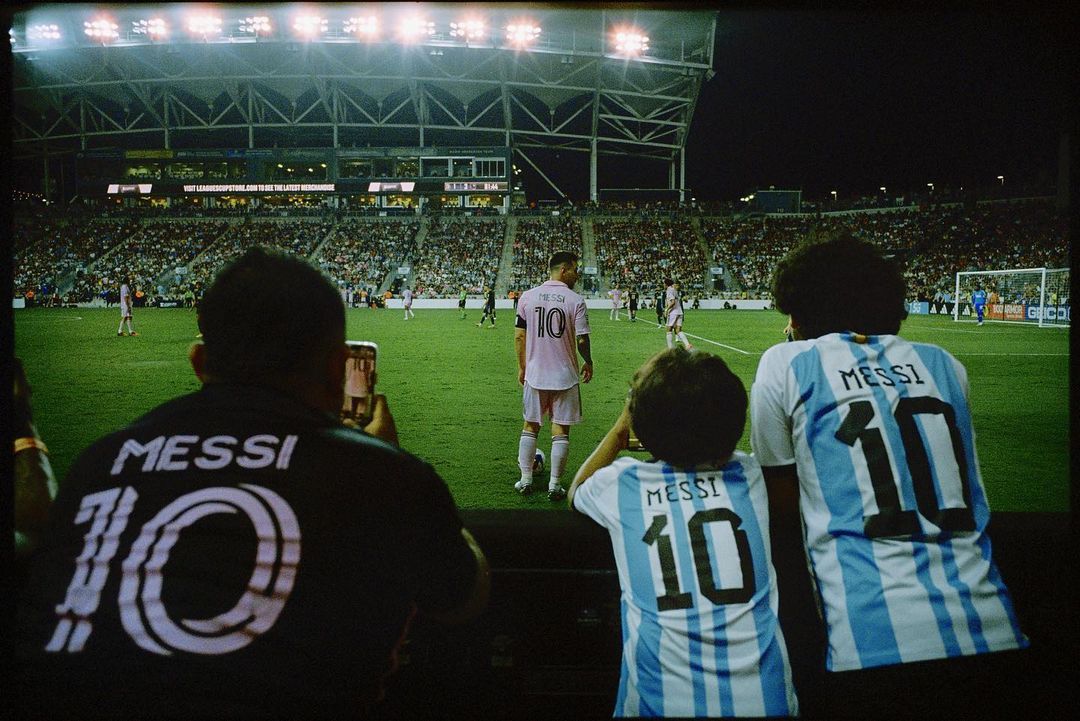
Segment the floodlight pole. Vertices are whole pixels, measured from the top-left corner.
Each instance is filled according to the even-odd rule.
[[[598,199],[597,174],[598,150],[598,142],[595,133],[591,139],[590,162],[590,200],[595,203]]]

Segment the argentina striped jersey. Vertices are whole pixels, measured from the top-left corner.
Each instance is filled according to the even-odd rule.
[[[937,345],[911,343],[899,337],[833,333],[817,339],[776,345],[762,355],[751,394],[751,440],[756,457],[763,466],[796,465],[806,545],[828,627],[827,669],[841,671],[1027,647],[1005,587],[992,560],[987,528],[989,512],[976,455],[965,368]]]
[[[574,506],[609,530],[622,589],[621,602],[623,653],[615,716],[796,716],[798,709],[784,640],[777,621],[778,601],[770,552],[767,501],[761,470],[750,456],[738,452],[721,468],[678,469],[661,462],[646,463],[625,456],[599,471],[577,488]]]

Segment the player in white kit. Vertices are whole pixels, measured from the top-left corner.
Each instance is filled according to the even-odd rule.
[[[518,380],[523,386],[523,427],[519,441],[518,463],[521,475],[514,488],[523,495],[531,493],[538,432],[544,415],[550,416],[552,429],[548,498],[554,501],[561,500],[567,494],[559,482],[568,456],[570,427],[582,421],[579,381],[587,383],[593,378],[593,368],[589,335],[590,331],[585,300],[572,290],[579,276],[577,255],[571,252],[556,252],[549,261],[550,280],[523,293],[518,305],[514,340],[519,368]],[[577,357],[579,352],[583,361],[579,371]]]
[[[415,315],[412,310],[413,296],[413,292],[410,288],[406,287],[402,293],[403,302],[405,314],[405,320],[409,319]]]
[[[619,321],[619,312],[621,307],[622,291],[617,285],[607,292],[612,301],[612,307],[609,315],[609,319]]]
[[[634,376],[630,397],[622,415],[577,473],[569,492],[571,508],[589,516],[609,531],[622,589],[623,660],[614,716],[739,717],[777,717],[797,715],[799,710],[784,638],[778,623],[779,601],[771,558],[767,495],[762,472],[753,457],[734,449],[746,423],[747,395],[742,383],[718,356],[675,348],[652,357]],[[646,461],[616,455],[627,447],[631,426],[644,447],[657,459]]]
[[[870,244],[844,234],[801,244],[779,262],[773,283],[777,309],[790,315],[795,340],[773,346],[762,355],[752,390],[751,445],[765,472],[776,538],[802,539],[826,625],[827,651],[821,682],[826,704],[822,718],[978,718],[978,707],[1002,714],[1009,704],[1022,705],[1025,637],[1021,631],[1008,593],[993,560],[987,529],[989,510],[976,456],[966,371],[954,357],[936,345],[909,342],[897,335],[906,313],[904,281],[899,269]],[[803,555],[798,543],[786,553]]]
[[[121,280],[120,293],[120,305],[121,321],[116,335],[121,336],[125,335],[123,328],[126,321],[128,331],[127,335],[134,336],[138,334],[133,330],[132,317],[132,297],[127,279]]]
[[[682,330],[683,320],[683,308],[680,295],[678,291],[678,284],[671,278],[666,278],[665,283],[666,288],[665,295],[665,314],[667,328],[666,341],[668,349],[674,347],[673,337],[678,339],[688,351],[693,348],[686,335]]]

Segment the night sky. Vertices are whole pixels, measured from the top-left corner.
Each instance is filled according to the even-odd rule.
[[[687,150],[687,183],[696,197],[732,200],[761,187],[802,188],[805,199],[824,199],[832,189],[847,197],[884,186],[899,192],[927,187],[987,187],[1001,174],[1011,186],[1027,183],[1049,187],[1057,181],[1059,137],[1069,118],[1068,103],[1077,83],[1074,46],[1080,41],[1069,32],[1064,15],[1037,10],[1032,13],[795,12],[775,10],[760,12],[722,12],[718,21],[714,78],[704,85],[693,120]],[[656,176],[635,175],[631,164],[611,162],[601,173],[601,187],[656,187]]]

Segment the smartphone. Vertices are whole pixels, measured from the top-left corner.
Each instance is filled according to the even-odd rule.
[[[373,412],[376,377],[376,364],[378,349],[377,343],[366,341],[346,341],[348,352],[344,382],[344,401],[341,413],[342,418],[352,420],[362,427],[371,422]]]

